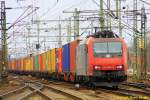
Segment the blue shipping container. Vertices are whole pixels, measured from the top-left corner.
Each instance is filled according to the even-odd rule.
[[[69,43],[64,45],[63,46],[63,53],[62,57],[63,55],[62,60],[62,65],[63,63],[62,70],[64,72],[69,72],[70,70],[70,44]]]

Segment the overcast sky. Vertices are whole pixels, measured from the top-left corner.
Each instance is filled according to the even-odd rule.
[[[5,0],[6,2],[6,7],[11,7],[15,9],[7,10],[7,23],[12,23],[27,9],[26,7],[28,7],[30,5],[34,7],[39,7],[39,9],[32,15],[23,20],[24,22],[20,22],[20,24],[27,22],[30,22],[32,18],[35,19],[45,20],[52,19],[59,19],[59,16],[61,16],[61,19],[64,19],[74,15],[71,13],[63,13],[63,11],[74,11],[75,8],[77,8],[82,11],[85,10],[99,10],[99,0]],[[24,52],[24,48],[26,48],[26,38],[22,37],[15,37],[15,40],[13,36],[12,38],[12,32],[15,30],[22,32],[27,32],[26,28],[22,28],[22,26],[17,27],[16,25],[15,27],[8,31],[8,35],[11,35],[11,39],[7,41],[10,42],[12,42],[12,43],[10,43],[9,48],[14,48],[14,46],[16,46],[17,50],[13,49],[8,50],[10,51],[17,52]],[[122,2],[122,6],[128,7],[129,10],[133,9],[133,0],[123,0]],[[132,43],[131,42],[132,37],[127,34],[127,33],[131,33],[131,34],[133,33],[127,30],[124,30],[123,32],[123,36],[128,43]],[[56,47],[57,43],[48,43],[48,42],[44,44],[41,44],[42,47],[41,52],[44,50],[44,45],[45,45],[50,48]],[[145,4],[139,0],[138,1],[138,9],[140,9],[143,5],[147,8],[145,9],[150,9],[150,5],[146,4]],[[57,26],[58,22],[56,23],[49,23],[44,26],[42,24],[41,27],[48,27]],[[41,30],[41,34],[46,34],[46,35],[51,33],[52,36],[52,32],[55,36],[57,32],[58,34],[58,31],[53,31],[46,33],[45,33],[42,31]],[[111,9],[114,9],[115,7],[115,0],[111,0]],[[81,26],[84,26],[86,27],[90,24],[88,23],[82,23]],[[67,24],[66,23],[62,23],[62,27],[66,27]],[[36,41],[36,39],[30,39],[30,42]],[[62,31],[63,35],[67,32],[66,31]],[[30,12],[32,10],[28,10],[26,13],[26,14]],[[20,33],[17,33],[13,34],[17,36]],[[66,39],[63,39],[64,43],[66,43]],[[32,33],[36,32],[34,33],[38,32],[34,30],[35,31],[31,31]],[[150,3],[150,0],[144,0],[146,1]],[[130,19],[129,22],[129,24],[132,24]],[[117,34],[118,32],[119,31],[114,30]],[[43,41],[42,37],[39,41]],[[20,9],[19,7],[23,7],[25,8]],[[30,26],[33,27],[37,27],[34,25]],[[124,15],[125,17],[124,13],[122,13],[122,17]],[[124,19],[125,22],[128,22],[126,21],[128,20]],[[17,44],[16,40],[17,41],[19,42],[21,42]],[[58,40],[53,38],[52,40]],[[148,16],[148,20],[149,22],[149,18]],[[24,35],[26,34],[22,34],[20,35]],[[106,8],[105,4],[104,7]],[[13,42],[15,41],[15,43],[13,43]],[[21,49],[22,47],[23,49],[23,50]],[[9,26],[8,24],[7,27]],[[48,40],[50,39],[49,37]],[[107,0],[103,0],[105,1]],[[96,22],[95,24],[97,24]],[[16,44],[18,45],[14,45]],[[81,32],[82,34],[82,31]],[[34,41],[31,41],[32,40]]]

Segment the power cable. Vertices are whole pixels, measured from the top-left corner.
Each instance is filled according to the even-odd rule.
[[[47,14],[48,14],[48,12],[52,10],[52,9],[56,7],[59,1],[59,0],[56,1],[58,2],[55,2],[53,6],[49,8],[48,9],[47,11],[43,13],[40,17],[41,18]]]
[[[11,26],[19,20],[28,10],[30,8],[28,7],[18,18],[14,21],[12,25],[9,26]]]
[[[57,11],[59,11],[61,9],[61,10],[63,10],[63,11],[67,9],[71,9],[74,6],[82,4],[82,2],[85,4],[85,1],[83,2],[83,0],[80,1],[81,1],[75,4],[73,2],[76,1],[76,0],[73,1],[71,3],[73,3],[72,5],[70,4],[69,5],[71,5],[70,7],[67,7],[68,4],[65,5],[63,6],[64,9],[61,9],[62,7],[60,9],[56,9],[55,11],[50,14],[51,16],[56,15],[56,13],[58,13]],[[64,7],[67,7],[67,8],[64,8]],[[51,10],[54,8],[54,7]],[[56,7],[56,6],[55,6]],[[59,6],[60,7],[60,6]]]
[[[94,0],[91,1],[94,3],[98,6],[101,6]]]
[[[39,8],[35,8],[35,9],[22,18],[18,20],[9,27],[8,28],[7,30],[11,29],[14,25],[18,23],[30,15],[38,9]]]
[[[150,5],[150,3],[147,2],[143,0],[140,0],[140,1],[145,3],[146,4]]]
[[[120,23],[125,26],[131,30],[133,32],[135,32],[135,28],[131,26],[127,23],[122,20],[123,19],[118,18],[118,19],[113,19],[118,22],[118,20],[119,20],[123,21]],[[113,14],[114,15],[111,10],[108,9],[108,10],[111,15]],[[106,3],[103,1],[103,3],[104,3],[106,7],[108,7]],[[141,33],[137,30],[136,31],[137,33]],[[133,36],[131,34],[127,33],[128,34],[131,36]],[[94,0],[95,2],[93,3],[97,2]],[[99,6],[99,5],[100,4],[96,5]],[[137,36],[139,35],[137,34],[136,34]],[[111,17],[113,16],[108,16]],[[115,18],[115,16],[113,17]],[[104,19],[106,19],[105,17]],[[122,24],[122,22],[123,22],[123,23]],[[92,1],[93,1],[93,0],[92,0]]]

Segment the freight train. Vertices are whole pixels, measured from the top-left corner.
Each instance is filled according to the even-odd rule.
[[[27,57],[18,59],[14,59],[9,61],[9,71],[18,74],[23,74],[27,75],[29,74],[38,77],[44,77],[50,79],[54,79],[68,81],[78,83],[87,84],[90,86],[108,86],[117,87],[120,82],[126,81],[127,77],[128,59],[128,50],[125,42],[123,38],[118,37],[117,35],[110,31],[101,31],[103,32],[98,32],[93,35],[90,35],[85,38],[87,39],[81,40],[76,40],[66,44],[59,48],[55,48],[43,53],[36,55],[31,55]]]

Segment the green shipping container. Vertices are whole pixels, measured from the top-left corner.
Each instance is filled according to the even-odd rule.
[[[39,71],[39,60],[38,59],[39,55],[36,55],[35,58],[35,71]]]

